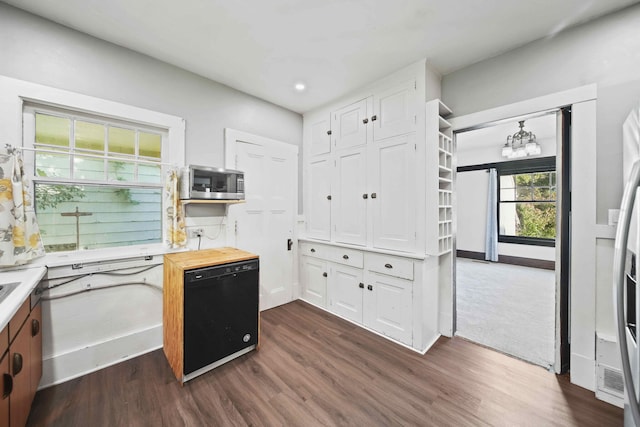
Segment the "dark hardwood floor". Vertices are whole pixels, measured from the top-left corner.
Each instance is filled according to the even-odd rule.
[[[623,410],[595,399],[593,392],[571,385],[567,377],[553,375],[541,368],[476,345],[459,338],[441,338],[424,357],[302,302],[297,301],[262,313],[262,343],[261,348],[197,378],[181,387],[174,377],[161,350],[156,351],[37,393],[28,424],[32,426],[215,426],[239,425],[291,426],[338,425],[367,426],[417,425],[432,426],[574,426],[622,426]]]

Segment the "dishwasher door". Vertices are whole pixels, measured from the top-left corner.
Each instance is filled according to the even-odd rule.
[[[185,376],[248,347],[255,346],[258,339],[259,291],[259,260],[246,261],[199,269],[185,271],[184,284],[184,372]]]

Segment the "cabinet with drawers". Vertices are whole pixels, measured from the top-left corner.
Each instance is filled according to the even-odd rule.
[[[302,289],[302,299],[323,309],[393,340],[423,352],[438,338],[437,312],[438,296],[437,267],[433,267],[431,258],[410,258],[372,251],[308,241],[300,241],[300,274]]]

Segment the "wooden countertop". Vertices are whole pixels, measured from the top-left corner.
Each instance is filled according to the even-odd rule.
[[[185,270],[206,267],[223,264],[248,260],[253,259],[257,259],[258,255],[238,249],[230,247],[221,247],[223,248],[208,249],[195,251],[179,252],[164,255],[166,260]]]

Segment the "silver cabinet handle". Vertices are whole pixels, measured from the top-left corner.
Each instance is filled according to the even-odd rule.
[[[640,425],[640,409],[635,394],[635,388],[631,371],[628,349],[626,338],[626,325],[624,307],[624,285],[625,273],[624,268],[632,210],[636,196],[636,192],[640,183],[640,161],[636,161],[633,166],[628,182],[624,190],[621,204],[619,221],[616,233],[614,257],[614,298],[616,301],[615,307],[617,324],[618,340],[621,351],[622,367],[625,381],[631,382],[625,388],[627,392],[630,408],[635,425]]]

